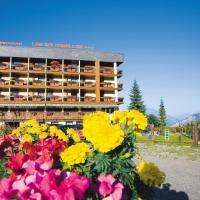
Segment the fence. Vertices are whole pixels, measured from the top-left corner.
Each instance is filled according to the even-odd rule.
[[[137,137],[137,141],[140,142],[155,142],[168,143],[191,144],[198,145],[198,141],[200,140],[200,129],[196,123],[194,123],[190,126],[185,126],[165,127],[157,127],[151,126],[151,127],[148,133],[141,136]]]

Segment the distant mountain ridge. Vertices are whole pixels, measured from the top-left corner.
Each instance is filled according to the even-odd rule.
[[[186,119],[181,120],[174,124],[174,126],[179,125],[185,125],[192,122],[200,120],[200,113],[194,113],[196,114],[192,114],[185,118]]]
[[[200,112],[196,112],[198,113],[190,114],[185,114],[177,116],[175,116],[167,115],[167,126],[174,126],[185,125],[192,122],[199,120],[200,120]],[[158,117],[159,116],[159,112],[156,109],[148,108],[146,110],[147,115],[148,114],[153,114]]]

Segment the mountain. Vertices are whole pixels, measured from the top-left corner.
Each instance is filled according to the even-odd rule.
[[[194,113],[196,114],[192,114],[185,118],[186,119],[180,120],[173,125],[173,126],[184,125],[185,125],[192,122],[200,120],[200,113]]]

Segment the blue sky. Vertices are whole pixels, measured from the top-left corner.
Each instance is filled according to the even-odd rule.
[[[200,1],[196,0],[107,0],[58,0],[54,1],[48,0],[36,0],[32,1],[22,0],[0,0],[1,4],[0,21],[0,41],[22,41],[25,45],[29,45],[34,41],[58,43],[83,44],[93,46],[98,50],[116,52],[122,52],[125,56],[125,62],[120,68],[124,70],[124,76],[120,81],[124,83],[124,90],[120,95],[125,97],[125,102],[124,109],[128,105],[130,88],[134,79],[138,81],[143,94],[144,101],[147,107],[158,109],[161,96],[163,98],[168,114],[177,115],[187,113],[200,112],[200,78]]]

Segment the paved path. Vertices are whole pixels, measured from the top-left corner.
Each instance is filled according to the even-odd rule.
[[[160,168],[162,170],[166,173],[166,180],[165,184],[162,188],[154,190],[156,194],[154,199],[157,200],[200,200],[200,148],[195,148],[180,146],[173,146],[153,144],[139,144],[139,147],[141,154],[147,161],[151,161],[157,164]]]

